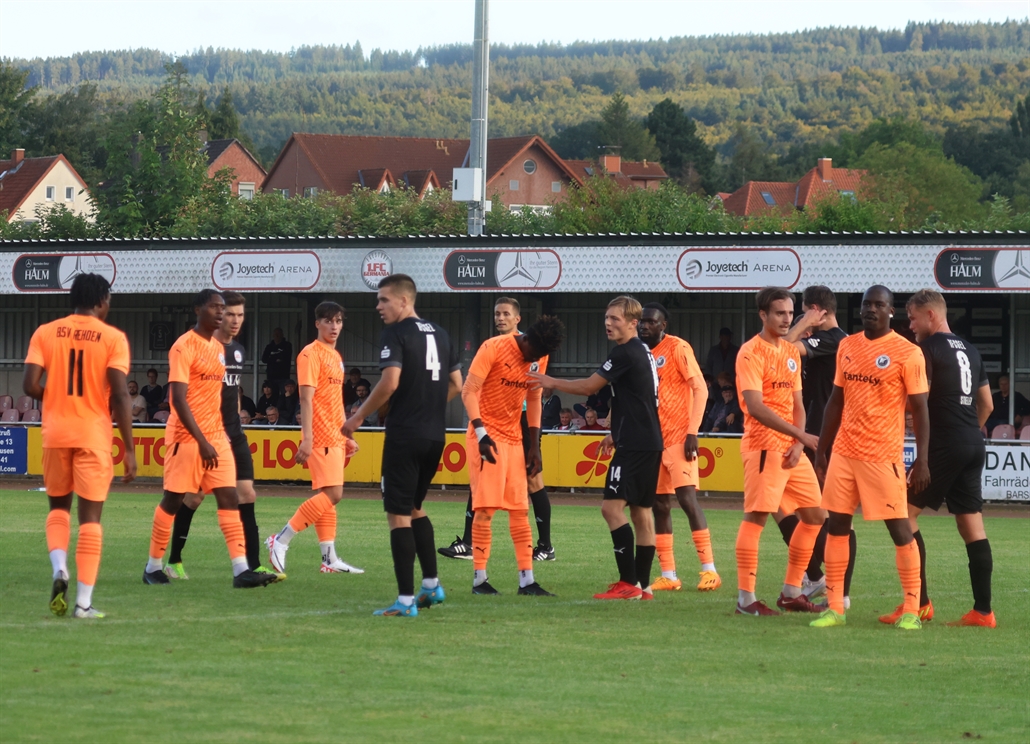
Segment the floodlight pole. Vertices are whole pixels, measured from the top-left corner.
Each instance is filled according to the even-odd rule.
[[[475,200],[468,203],[468,235],[473,236],[480,236],[484,233],[486,206],[486,187],[488,88],[489,66],[488,17],[488,0],[475,0],[475,15],[471,129],[469,160],[468,168],[479,169],[482,175],[480,188]]]

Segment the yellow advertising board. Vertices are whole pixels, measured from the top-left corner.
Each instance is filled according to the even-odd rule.
[[[541,442],[545,484],[551,487],[581,488],[603,488],[610,458],[600,453],[601,436],[545,434]],[[296,464],[295,457],[300,440],[300,430],[273,430],[253,428],[246,430],[254,460],[255,480],[310,481],[307,467]],[[743,474],[740,456],[740,440],[736,438],[702,438],[699,453],[700,490],[717,491],[743,491]],[[351,483],[379,483],[381,476],[381,464],[384,435],[381,431],[359,432],[354,436],[360,448],[345,464],[345,480]],[[133,435],[139,476],[162,477],[165,451],[164,429],[157,427],[134,428]],[[449,432],[434,484],[465,486],[469,483],[465,432]],[[28,431],[28,468],[30,474],[42,474],[41,432],[37,426]],[[125,445],[116,431],[114,436],[113,453],[116,474],[121,474]]]

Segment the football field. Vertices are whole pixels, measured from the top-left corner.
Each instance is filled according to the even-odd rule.
[[[590,596],[616,577],[610,539],[596,504],[554,507],[553,531],[558,561],[535,564],[537,580],[556,598],[520,597],[506,517],[496,519],[490,577],[503,597],[472,596],[470,562],[439,559],[447,601],[413,619],[372,617],[372,610],[392,603],[396,593],[385,518],[376,500],[346,500],[339,505],[338,554],[366,571],[365,575],[322,575],[313,529],[294,539],[288,557],[288,581],[257,590],[234,590],[225,547],[210,498],[196,516],[183,559],[191,579],[168,586],[145,586],[141,581],[156,494],[112,494],[104,510],[104,554],[94,602],[108,617],[96,622],[53,617],[47,608],[51,576],[44,535],[45,495],[23,490],[0,490],[0,741],[305,742],[423,741],[440,742],[683,742],[879,742],[1026,741],[1030,724],[1030,519],[989,516],[985,523],[993,547],[996,630],[945,627],[971,607],[966,554],[950,517],[923,518],[935,619],[918,632],[901,632],[876,620],[901,600],[892,544],[882,524],[857,522],[859,550],[847,627],[818,630],[806,627],[812,616],[736,617],[734,546],[740,511],[709,509],[715,557],[725,585],[713,594],[693,591],[697,565],[684,515],[674,515],[682,592],[658,594],[654,602],[598,602]],[[763,535],[758,594],[772,605],[780,590],[787,550],[771,520]],[[257,512],[264,535],[277,530],[299,505],[299,498],[259,498]],[[438,545],[448,544],[462,521],[463,503],[430,502]]]

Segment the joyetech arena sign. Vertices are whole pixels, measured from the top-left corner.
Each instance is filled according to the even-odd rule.
[[[677,274],[680,284],[687,290],[709,289],[714,290],[755,290],[770,286],[793,288],[799,281],[801,274],[801,263],[799,255],[791,249],[691,249],[681,253],[677,267]]]
[[[230,252],[217,254],[211,266],[212,281],[219,290],[308,290],[316,285],[321,275],[321,265],[316,253],[309,251],[291,252]]]

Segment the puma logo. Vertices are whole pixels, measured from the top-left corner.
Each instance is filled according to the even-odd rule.
[[[473,548],[476,550],[478,550],[484,552],[485,552],[485,548],[477,546]]]
[[[624,554],[625,550],[624,546],[619,548],[615,548],[613,552],[620,554]]]
[[[609,487],[613,493],[617,493],[618,489],[619,488],[621,484],[610,484]]]
[[[755,576],[756,578],[756,573],[750,571],[749,576]]]
[[[895,506],[890,504],[885,504],[886,507],[896,511]]]
[[[906,593],[906,597],[907,596],[915,598],[917,595],[913,593]]]
[[[511,364],[506,362],[504,362],[505,366],[509,369],[511,369]]]

